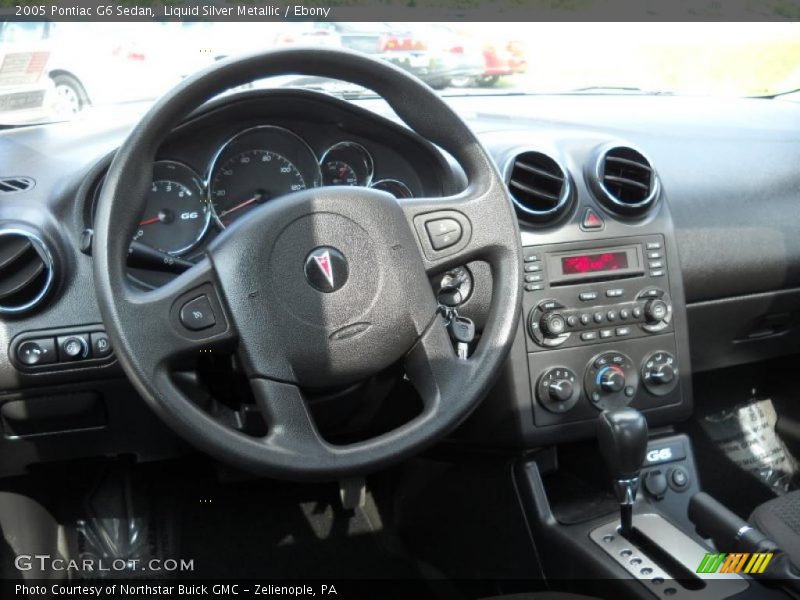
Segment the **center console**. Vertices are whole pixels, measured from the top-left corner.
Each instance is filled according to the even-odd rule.
[[[643,412],[650,426],[671,425],[689,416],[692,408],[687,320],[679,255],[665,190],[661,187],[651,163],[643,164],[643,155],[623,146],[597,152],[590,143],[576,147],[564,140],[565,148],[551,148],[548,155],[560,157],[565,165],[586,164],[583,177],[568,175],[578,169],[552,170],[566,177],[571,185],[562,187],[563,216],[535,221],[519,209],[524,262],[521,284],[524,290],[519,332],[503,377],[466,430],[471,437],[489,438],[494,444],[531,448],[593,437],[595,421],[602,410],[630,406]],[[549,164],[537,153],[526,152],[512,158],[509,178],[512,195],[522,189],[529,192],[546,180],[537,175]],[[629,197],[601,182],[631,181],[640,174],[651,192],[638,203],[623,205]]]
[[[681,400],[680,370],[673,318],[673,302],[669,288],[670,270],[665,255],[665,238],[660,234],[598,241],[555,244],[525,248],[524,285],[526,290],[524,303],[526,343],[533,396],[533,421],[539,427],[595,419],[599,410],[630,405],[641,410],[678,404]]]

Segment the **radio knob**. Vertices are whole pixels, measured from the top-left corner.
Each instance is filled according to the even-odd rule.
[[[669,305],[664,300],[658,299],[652,299],[645,304],[644,315],[646,320],[650,323],[658,323],[664,320],[669,313]]]
[[[600,386],[603,391],[607,393],[616,393],[622,390],[625,386],[625,378],[624,373],[620,369],[612,367],[607,367],[600,373]]]
[[[540,323],[541,330],[546,337],[551,338],[557,337],[564,333],[566,326],[566,320],[560,313],[550,312],[542,316]]]

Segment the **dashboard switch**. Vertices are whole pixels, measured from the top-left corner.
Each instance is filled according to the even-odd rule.
[[[23,364],[27,366],[33,366],[49,364],[56,362],[57,358],[54,340],[51,338],[42,339],[28,340],[21,343],[16,350],[16,358]]]
[[[591,208],[587,208],[584,213],[581,223],[582,230],[601,230],[604,226],[604,222],[597,212]]]
[[[81,360],[87,358],[89,354],[89,349],[88,336],[85,334],[79,334],[75,335],[70,335],[57,338],[59,358],[62,361],[72,361]]]
[[[102,358],[111,354],[111,346],[107,334],[103,332],[90,333],[90,335],[92,354],[93,358]]]
[[[188,329],[194,331],[198,331],[212,327],[216,324],[216,319],[208,297],[204,294],[184,304],[180,311],[180,322]]]

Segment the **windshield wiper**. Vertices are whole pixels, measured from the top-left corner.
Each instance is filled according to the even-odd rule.
[[[753,96],[754,98],[773,99],[785,96],[794,95],[800,94],[800,88],[796,88],[784,91],[773,94],[761,95],[757,96]]]
[[[648,95],[674,95],[674,92],[666,90],[648,90],[633,86],[620,86],[598,85],[584,87],[571,89],[566,93],[604,93],[613,94],[622,93]]]

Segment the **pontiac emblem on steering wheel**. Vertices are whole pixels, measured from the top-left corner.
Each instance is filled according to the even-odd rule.
[[[344,255],[335,248],[327,246],[321,246],[313,249],[306,258],[304,269],[306,278],[310,285],[321,292],[330,293],[339,289],[346,283],[348,276],[348,263]]]

